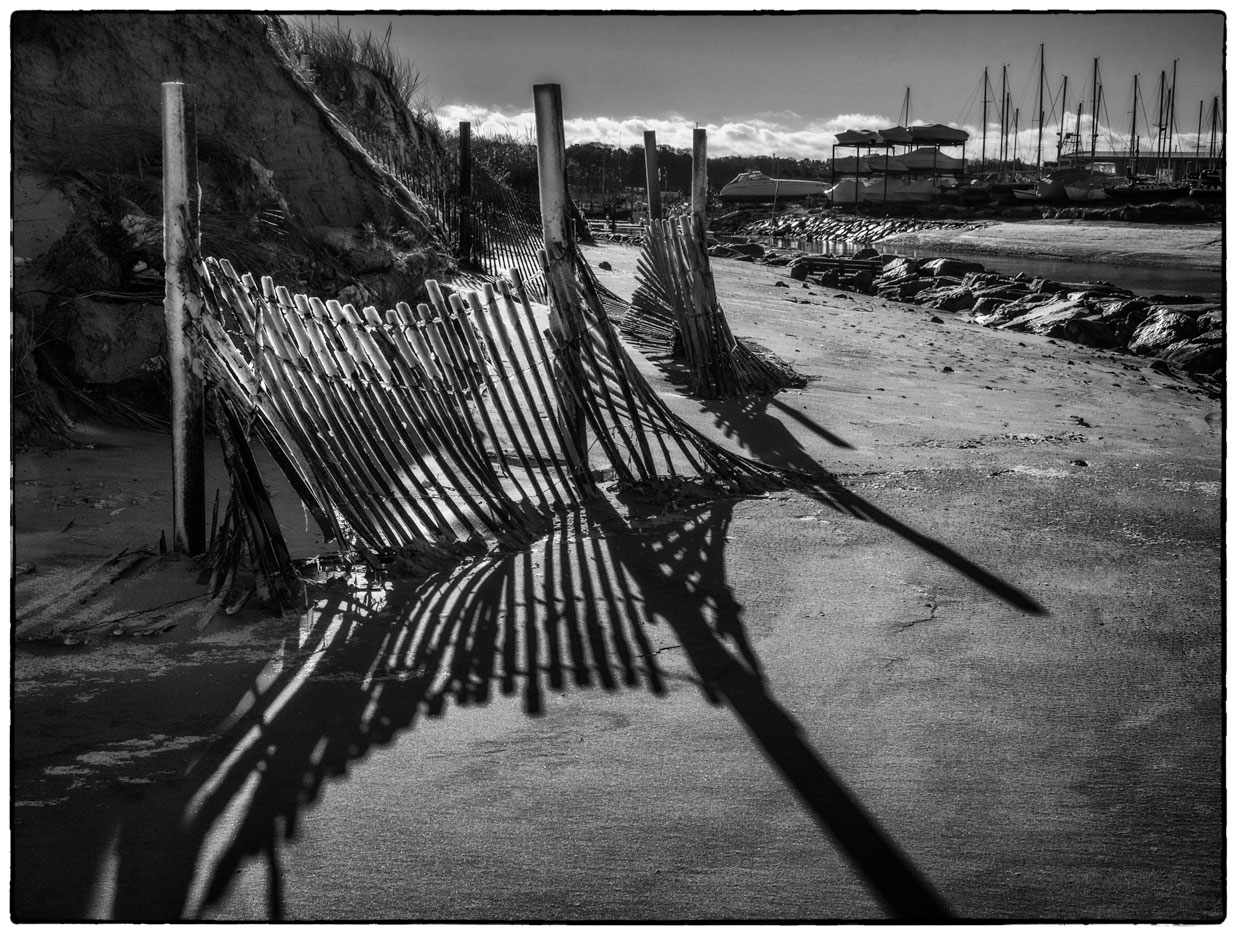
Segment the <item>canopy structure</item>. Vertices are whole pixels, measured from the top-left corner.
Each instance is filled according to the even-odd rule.
[[[889,202],[926,200],[939,188],[939,177],[965,174],[965,160],[942,152],[940,148],[962,146],[969,138],[967,131],[939,124],[899,126],[876,130],[848,129],[837,134],[831,165],[833,182],[837,183],[845,176],[869,181],[851,186],[835,185],[828,196],[835,203],[857,203],[861,201]],[[855,150],[853,155],[836,156],[838,148]],[[896,184],[886,184],[889,175],[897,178]],[[904,152],[897,154],[897,147],[904,147]]]

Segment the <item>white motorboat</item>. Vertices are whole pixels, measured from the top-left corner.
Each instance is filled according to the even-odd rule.
[[[721,189],[719,196],[722,201],[765,201],[801,199],[812,196],[823,196],[830,186],[827,182],[802,179],[780,179],[772,178],[757,170],[753,170],[740,174]]]

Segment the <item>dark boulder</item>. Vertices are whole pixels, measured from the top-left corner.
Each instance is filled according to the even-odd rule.
[[[729,249],[735,253],[746,256],[758,258],[765,256],[766,250],[760,243],[747,243],[732,243],[728,244]]]

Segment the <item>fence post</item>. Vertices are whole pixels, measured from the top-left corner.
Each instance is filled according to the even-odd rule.
[[[460,226],[459,255],[465,261],[471,261],[473,252],[473,239],[471,197],[472,193],[471,178],[472,162],[470,144],[470,123],[465,121],[459,123],[459,182]]]
[[[565,164],[565,144],[560,84],[543,84],[534,86],[534,101],[537,137],[540,202],[543,235],[547,259],[551,269],[561,269],[569,273],[571,269],[571,243]]]
[[[164,304],[171,386],[171,423],[173,466],[173,547],[178,552],[194,555],[205,552],[204,394],[200,360],[195,360],[193,326],[201,319],[201,300],[194,288],[191,267],[200,247],[198,171],[195,102],[195,87],[178,82],[162,83],[163,180],[165,289]]]
[[[649,222],[662,219],[657,159],[656,136],[655,131],[644,131],[644,140],[647,198]]]
[[[707,175],[707,129],[696,127],[693,132],[691,210],[694,220],[693,224],[696,235],[699,239],[701,249],[706,249],[706,223],[708,180]]]
[[[561,89],[559,84],[534,85],[534,103],[536,126],[541,217],[545,252],[547,294],[550,298],[550,329],[565,349],[556,362],[572,376],[579,371],[580,326],[573,309],[559,306],[559,302],[569,303],[576,300],[570,292],[575,275],[566,176],[566,162]],[[584,411],[568,399],[563,416],[565,425],[579,451],[584,451]],[[555,283],[563,284],[565,289],[555,289]]]

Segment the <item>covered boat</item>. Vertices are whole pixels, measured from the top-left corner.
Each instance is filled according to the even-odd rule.
[[[856,130],[852,129],[847,129],[836,134],[836,141],[838,145],[850,146],[857,145],[875,145],[880,143],[879,131],[863,129]]]
[[[826,196],[829,201],[838,204],[852,204],[859,200],[860,186],[858,181],[853,178],[847,178],[839,181],[826,191]]]
[[[884,176],[870,179],[864,182],[860,199],[867,202],[895,204],[900,203],[925,203],[935,199],[940,189],[932,179],[909,180],[892,176]]]
[[[812,196],[823,196],[829,187],[828,182],[800,179],[781,179],[771,178],[756,169],[740,174],[722,188],[719,195],[722,201],[766,201],[800,199]]]
[[[944,145],[959,145],[964,143],[969,139],[969,135],[966,131],[938,124],[909,127],[914,143],[922,143]]]
[[[915,172],[961,172],[964,168],[964,160],[944,153],[933,147],[922,147],[900,157],[908,170]]]

